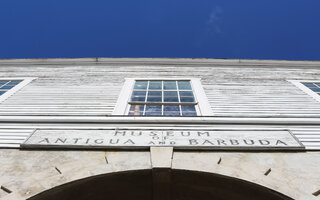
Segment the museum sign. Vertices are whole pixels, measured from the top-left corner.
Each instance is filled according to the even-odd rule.
[[[126,149],[146,149],[152,146],[172,146],[176,149],[219,149],[259,150],[303,150],[304,146],[287,130],[193,130],[161,130],[157,129],[149,130],[126,130],[115,129],[111,130],[37,130],[20,146],[24,148],[95,148],[106,149],[110,148],[117,149],[121,148]]]

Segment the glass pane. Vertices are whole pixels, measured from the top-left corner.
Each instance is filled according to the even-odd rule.
[[[198,115],[194,112],[184,112],[183,111],[182,116],[196,116]]]
[[[316,92],[320,92],[320,88],[311,88],[312,91]]]
[[[145,81],[136,81],[135,84],[134,89],[145,89],[143,90],[147,89],[147,83],[149,82]]]
[[[189,96],[193,97],[193,92],[191,91],[179,91],[180,96]]]
[[[178,81],[178,84],[179,90],[192,90],[191,86],[190,81]]]
[[[176,81],[164,81],[164,90],[176,90],[177,89],[176,86]]]
[[[148,91],[148,96],[162,96],[162,92],[160,91]]]
[[[166,116],[180,116],[180,112],[171,112],[165,111],[164,114]]]
[[[131,101],[134,102],[145,102],[145,97],[133,96],[132,98],[131,96]]]
[[[314,86],[310,87],[308,87],[309,89],[318,88],[315,84]]]
[[[22,81],[10,81],[10,83],[8,84],[12,85],[16,85],[20,83]]]
[[[132,105],[130,106],[129,115],[143,115],[144,107],[144,105]]]
[[[162,82],[160,81],[150,81],[149,84],[149,89],[154,89],[161,90],[162,88]]]
[[[147,102],[162,102],[162,98],[160,97],[152,97],[154,96],[150,97],[148,95]]]
[[[181,102],[194,102],[194,97],[180,97]]]
[[[164,111],[179,111],[180,110],[179,106],[164,106]]]
[[[178,95],[177,91],[164,91],[164,96],[178,96]]]
[[[153,115],[161,116],[161,112],[145,112],[145,115],[149,116],[151,115],[155,116]]]
[[[6,85],[7,86],[15,86],[19,83],[15,83],[11,82]]]
[[[146,95],[146,91],[133,91],[132,96],[145,96]]]
[[[6,86],[2,86],[1,89],[10,89],[14,87],[14,85],[10,86],[11,85],[4,85]]]
[[[157,106],[148,106],[147,104],[146,108],[146,112],[155,112],[160,111],[161,113],[162,107],[161,109],[161,105]]]
[[[164,102],[179,102],[178,97],[164,97]]]
[[[1,86],[7,83],[9,81],[0,81],[0,86]]]
[[[4,91],[0,91],[0,95],[4,94],[6,92]]]
[[[302,83],[307,87],[314,87],[316,86],[312,83]]]
[[[183,113],[184,111],[187,112],[195,112],[196,110],[195,111],[195,106],[181,106]]]
[[[143,115],[143,112],[134,112],[130,111],[129,114],[130,115],[141,115],[139,116]]]
[[[144,105],[131,105],[130,107],[130,111],[143,111],[144,109]]]

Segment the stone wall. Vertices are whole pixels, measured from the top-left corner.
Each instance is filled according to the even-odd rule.
[[[39,193],[59,185],[84,178],[96,175],[130,170],[149,169],[153,167],[159,167],[215,173],[237,178],[258,184],[266,187],[298,200],[315,200],[320,198],[317,192],[320,188],[320,153],[316,152],[286,153],[286,152],[253,153],[243,152],[239,153],[231,152],[178,152],[174,151],[172,157],[169,149],[163,150],[156,148],[152,153],[145,151],[136,152],[130,151],[58,151],[15,150],[3,149],[0,152],[0,181],[1,189],[0,194],[1,200],[17,200],[29,198]]]

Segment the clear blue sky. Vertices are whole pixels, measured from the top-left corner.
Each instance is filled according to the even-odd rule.
[[[0,58],[41,58],[64,57],[178,57],[201,58],[236,58],[259,59],[312,60],[320,60],[320,0],[89,0],[0,0]]]

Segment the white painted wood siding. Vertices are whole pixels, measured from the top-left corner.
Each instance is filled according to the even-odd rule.
[[[21,143],[22,143],[33,133],[34,129],[4,129],[0,128],[0,148],[19,148]]]
[[[216,60],[186,60],[180,59],[166,60],[140,59],[131,61],[127,59],[100,59],[99,63],[91,60],[81,59],[75,61],[71,60],[52,60],[36,61],[21,60],[9,61],[0,61],[0,77],[39,77],[0,104],[0,116],[106,116],[111,115],[117,100],[125,78],[160,78],[180,78],[189,77],[200,78],[213,112],[213,117],[289,117],[316,118],[320,117],[320,103],[286,80],[320,80],[320,62],[256,61]],[[0,138],[0,147],[18,147],[36,125],[28,124],[1,123],[0,127],[3,134]],[[309,150],[320,150],[320,126],[297,126],[289,128]],[[20,130],[25,131],[19,136]],[[79,127],[79,123],[73,127]]]
[[[112,114],[117,99],[125,78],[143,77],[148,78],[162,77],[167,78],[177,77],[181,78],[186,77],[202,78],[202,83],[212,108],[214,116],[243,116],[266,117],[278,116],[293,117],[320,117],[320,104],[290,83],[287,79],[320,79],[320,66],[316,65],[298,66],[291,64],[265,64],[253,65],[249,63],[231,63],[225,62],[210,64],[165,64],[151,64],[147,65],[137,64],[120,64],[104,63],[95,65],[91,64],[71,64],[47,65],[31,64],[27,65],[17,64],[4,64],[0,62],[0,77],[32,76],[38,78],[11,97],[0,104],[0,115],[80,115],[103,116]]]

